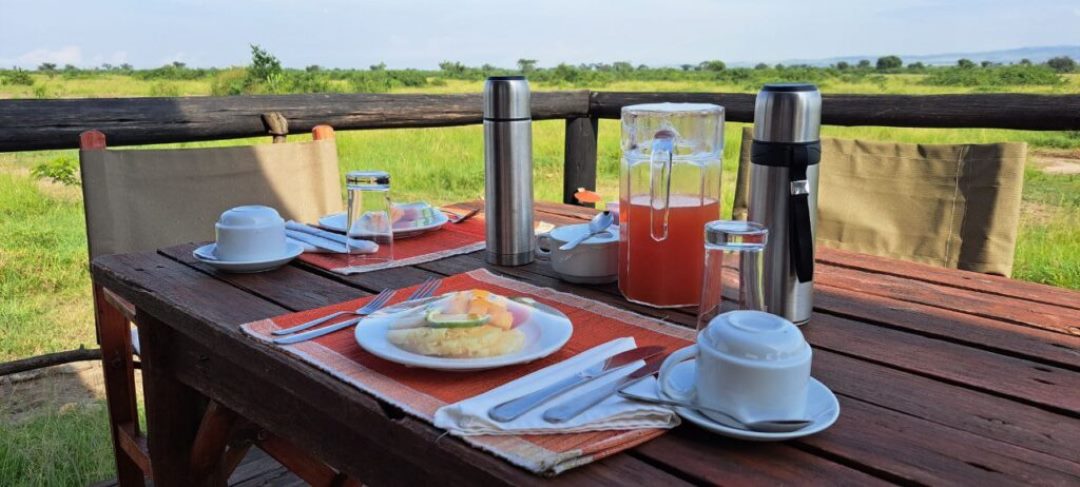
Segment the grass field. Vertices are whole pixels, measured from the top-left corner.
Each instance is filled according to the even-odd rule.
[[[84,228],[79,188],[32,178],[31,169],[45,162],[75,163],[76,151],[48,151],[0,155],[0,264],[0,361],[82,346],[95,347],[90,305]],[[376,168],[389,170],[395,178],[394,194],[397,200],[425,199],[435,204],[478,198],[483,190],[482,134],[479,126],[433,129],[378,130],[339,133],[338,146],[342,170]],[[111,466],[103,412],[90,410],[59,414],[52,410],[42,417],[18,425],[6,424],[0,413],[0,485],[20,484],[27,479],[41,479],[30,485],[74,485],[110,475]],[[1048,174],[1032,166],[1025,173],[1024,205],[1016,261],[1015,278],[1080,289],[1080,178],[1075,175]],[[1080,133],[991,130],[961,130],[825,127],[824,134],[843,137],[931,143],[1027,141],[1031,152],[1054,151],[1069,157],[1080,157]],[[152,82],[105,74],[99,79],[41,79],[45,97],[187,95],[209,94],[206,81]],[[545,121],[533,124],[536,198],[553,201],[561,200],[563,122]],[[617,194],[619,122],[604,119],[600,124],[598,191],[611,198]],[[824,92],[875,93],[933,93],[979,91],[918,85],[916,75],[885,76],[885,83],[836,84],[823,86]],[[686,82],[628,82],[607,84],[605,90],[648,91],[754,91],[754,87]],[[726,132],[724,192],[730,202],[741,124],[729,124]],[[401,92],[478,92],[479,83],[450,80],[443,85]],[[1080,93],[1080,75],[1069,75],[1066,85],[1025,89],[1019,91]],[[0,86],[0,98],[37,96],[33,87]],[[267,139],[207,143],[175,144],[169,147],[190,147],[232,144],[268,143]],[[536,89],[558,89],[566,87],[539,85]]]

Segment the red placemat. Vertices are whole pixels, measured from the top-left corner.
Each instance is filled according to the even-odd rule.
[[[455,255],[474,252],[485,248],[485,223],[482,215],[478,215],[458,224],[447,223],[439,229],[413,237],[394,240],[394,260],[387,263],[350,266],[346,255],[329,253],[304,253],[299,258],[302,262],[336,273],[348,275],[383,269],[420,264]]]
[[[467,399],[616,338],[633,336],[638,346],[660,345],[670,352],[693,342],[694,330],[669,324],[596,301],[498,276],[482,269],[445,278],[438,293],[479,288],[510,296],[528,296],[563,311],[574,324],[574,334],[563,348],[546,358],[529,363],[466,374],[407,367],[381,359],[362,350],[356,343],[352,333],[345,331],[331,334],[311,341],[280,347],[283,352],[294,356],[362,390],[399,407],[431,424],[436,410],[445,405]],[[464,441],[536,473],[553,475],[574,467],[586,464],[645,442],[664,433],[662,429],[597,431],[567,434],[501,436],[464,436]],[[243,331],[264,342],[269,342],[273,330],[289,327],[335,311],[356,309],[372,298],[367,297],[331,306],[249,323],[242,326]],[[391,303],[399,302],[411,295],[412,287],[398,291]]]

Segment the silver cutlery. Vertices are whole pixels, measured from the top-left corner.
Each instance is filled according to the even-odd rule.
[[[615,371],[638,360],[650,358],[662,352],[664,348],[657,346],[647,346],[633,349],[610,356],[591,365],[582,371],[546,387],[520,397],[505,402],[495,406],[488,411],[488,416],[493,420],[501,422],[511,421],[549,400],[577,386],[606,375]]]
[[[397,291],[390,291],[387,295],[385,289],[371,302],[355,312],[360,316],[318,329],[274,339],[273,342],[277,344],[289,344],[301,342],[329,334],[356,324],[366,316],[380,310],[392,297]],[[409,301],[429,297],[441,284],[441,279],[431,278],[418,287],[408,299]],[[376,300],[380,301],[377,305],[369,308]],[[345,315],[350,312],[340,312]]]
[[[764,420],[749,422],[744,422],[724,411],[688,402],[639,395],[625,390],[619,390],[617,394],[636,401],[662,405],[675,406],[718,414],[729,420],[729,422],[716,421],[728,427],[749,431],[781,433],[796,431],[805,427],[812,423],[814,419],[786,419]]]
[[[346,314],[367,315],[383,307],[396,292],[396,290],[388,289],[384,289],[374,298],[363,306],[353,311],[339,311],[289,328],[273,331],[272,334],[278,336],[291,334],[305,330],[330,320]]]
[[[457,224],[462,223],[478,214],[481,210],[478,208],[470,211],[463,215],[443,209],[441,211],[446,214],[451,224]]]
[[[629,375],[612,383],[588,392],[549,409],[543,413],[543,420],[554,423],[562,423],[570,420],[615,394],[619,391],[647,378],[658,372],[666,356],[655,356]]]
[[[586,240],[599,233],[604,231],[612,225],[614,219],[610,212],[605,210],[592,218],[588,224],[588,232],[559,247],[559,250],[566,251],[571,250]]]

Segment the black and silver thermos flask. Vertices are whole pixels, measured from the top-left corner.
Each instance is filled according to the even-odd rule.
[[[527,80],[522,76],[488,77],[484,87],[483,107],[485,178],[486,261],[495,265],[518,266],[530,263],[534,260],[535,242],[533,216],[532,146],[530,92]]]
[[[798,325],[806,324],[811,318],[815,235],[819,165],[821,151],[820,135],[821,94],[813,84],[765,84],[756,99],[751,161],[748,219],[763,224],[769,230],[769,243],[765,251],[763,272],[764,300],[767,312],[782,316]]]

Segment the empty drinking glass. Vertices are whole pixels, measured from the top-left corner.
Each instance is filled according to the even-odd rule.
[[[747,221],[716,220],[705,224],[705,255],[702,293],[696,329],[701,330],[719,313],[736,309],[743,309],[764,311],[762,274],[764,250],[767,242],[767,229],[759,223]],[[724,304],[723,298],[726,287],[736,290],[728,293],[734,300]],[[725,279],[725,259],[727,270],[738,273]],[[731,284],[725,286],[725,280]]]
[[[346,174],[347,210],[348,245],[348,260],[350,266],[363,266],[387,263],[393,260],[393,239],[390,191],[390,176],[386,171],[351,171]]]

